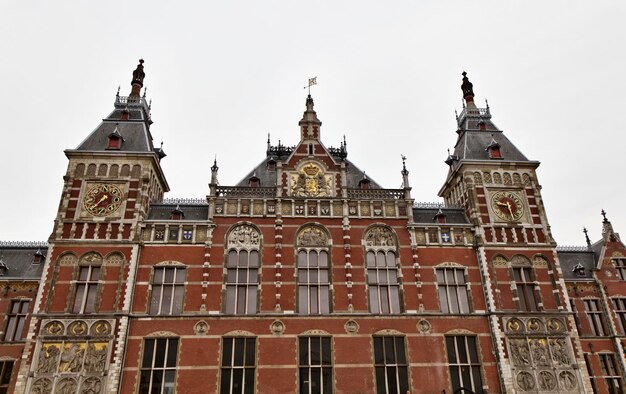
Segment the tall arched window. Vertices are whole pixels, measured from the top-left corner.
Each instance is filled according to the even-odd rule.
[[[75,279],[74,294],[71,310],[74,313],[80,314],[96,312],[98,306],[99,292],[99,281],[102,275],[101,271],[102,267],[102,258],[98,253],[90,252],[81,257],[77,270]]]
[[[246,224],[241,224],[232,229],[227,238],[227,245],[228,251],[226,265],[226,294],[225,313],[230,314],[253,314],[257,313],[257,299],[259,275],[260,261],[259,248],[260,250],[260,232],[255,228]]]
[[[318,226],[307,226],[299,232],[297,239],[297,244],[298,248],[297,257],[298,299],[298,312],[302,314],[326,314],[330,313],[330,265],[328,238],[326,232]]]
[[[397,248],[395,238],[390,229],[382,226],[374,226],[367,231],[365,235],[366,259],[368,293],[370,309],[370,313],[381,314],[393,314],[401,312],[400,291],[400,277],[396,261],[397,255]]]

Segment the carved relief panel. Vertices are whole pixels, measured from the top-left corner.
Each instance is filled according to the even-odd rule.
[[[521,392],[578,392],[580,385],[580,379],[571,347],[570,341],[565,322],[562,318],[550,317],[541,318],[533,317],[529,318],[507,318],[503,319],[507,340],[508,352],[513,374],[514,385]]]
[[[83,320],[61,319],[57,320],[44,320],[38,339],[38,344],[31,372],[30,393],[70,393],[91,394],[103,392],[106,382],[106,378],[112,345],[114,320],[81,319]]]
[[[325,174],[321,167],[313,163],[308,163],[302,167],[299,171],[290,174],[290,183],[289,188],[291,196],[306,197],[330,197],[334,195],[333,180],[333,175]]]
[[[227,242],[228,248],[241,249],[255,249],[260,246],[261,236],[258,230],[254,227],[250,225],[246,224],[240,224],[232,229],[228,235]]]

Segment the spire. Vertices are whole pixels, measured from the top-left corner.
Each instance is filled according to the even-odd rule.
[[[583,233],[585,234],[585,238],[587,246],[587,247],[591,247],[591,243],[590,239],[588,235],[588,231],[584,226],[583,228]]]
[[[473,84],[471,83],[467,77],[467,74],[464,70],[462,74],[463,76],[463,80],[461,87],[463,93],[463,97],[468,106],[468,107],[473,106],[475,106],[473,102],[474,100]]]
[[[602,228],[602,232],[603,238],[605,242],[610,241],[610,242],[619,241],[619,236],[614,231],[611,222],[607,219],[606,214],[606,213],[602,208],[601,214],[603,217]]]
[[[134,97],[139,98],[141,89],[143,86],[143,82],[145,77],[144,66],[143,67],[144,60],[140,59],[136,69],[133,72],[133,78],[131,82],[132,90],[128,97]]]
[[[316,113],[314,110],[314,104],[312,96],[309,94],[306,100],[306,109],[301,120],[300,119],[299,125],[301,128],[301,140],[309,139],[313,139],[320,140],[320,127],[322,123],[317,117]]]

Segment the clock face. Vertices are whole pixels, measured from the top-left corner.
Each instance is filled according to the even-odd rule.
[[[502,220],[510,222],[519,221],[523,215],[524,211],[522,201],[520,197],[517,193],[508,191],[499,191],[492,195],[491,202],[492,209],[496,216]]]
[[[84,208],[91,214],[95,216],[107,216],[115,213],[122,203],[123,194],[121,190],[117,185],[109,184],[96,184],[89,187],[84,198],[83,203]]]

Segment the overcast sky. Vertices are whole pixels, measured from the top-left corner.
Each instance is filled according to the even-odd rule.
[[[67,163],[63,150],[76,147],[112,109],[118,84],[127,96],[132,73],[140,57],[144,58],[148,98],[152,99],[153,135],[157,144],[163,141],[167,156],[162,163],[171,188],[168,197],[203,197],[208,193],[209,167],[217,154],[220,184],[233,185],[264,158],[268,131],[273,143],[296,144],[299,138],[298,123],[304,109],[307,78],[317,76],[318,84],[312,91],[325,145],[338,147],[345,133],[350,159],[384,187],[397,188],[401,183],[401,154],[406,155],[415,201],[441,201],[437,194],[447,174],[446,152],[456,141],[454,110],[461,110],[461,71],[467,70],[479,107],[488,98],[494,122],[527,157],[541,162],[538,177],[554,237],[560,245],[584,245],[583,226],[587,226],[593,241],[601,237],[601,209],[605,209],[616,230],[626,236],[626,182],[624,113],[626,106],[626,1],[308,1],[263,1],[194,2],[136,1],[79,2],[0,1],[0,80],[1,146],[0,240],[47,241],[57,210]]]

